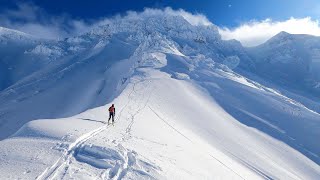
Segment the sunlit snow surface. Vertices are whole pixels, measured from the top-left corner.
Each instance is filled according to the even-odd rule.
[[[3,40],[1,46],[11,49],[1,61],[0,82],[2,89],[0,93],[0,171],[1,179],[180,179],[320,179],[320,146],[317,139],[320,135],[320,114],[311,105],[320,106],[317,102],[306,100],[290,91],[284,93],[256,82],[236,72],[251,71],[255,64],[240,43],[233,41],[222,41],[215,26],[192,26],[181,17],[158,13],[148,16],[142,14],[132,17],[128,16],[111,20],[107,24],[81,36],[58,41],[44,41],[22,34],[26,38],[31,38],[21,47],[18,32],[12,31],[14,38]],[[116,117],[114,125],[105,124],[108,117],[108,107],[113,103],[116,107]],[[295,99],[285,96],[290,92]],[[252,75],[248,76],[260,79]]]

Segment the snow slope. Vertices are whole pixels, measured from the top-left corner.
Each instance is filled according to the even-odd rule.
[[[223,110],[207,93],[191,82],[173,79],[166,73],[147,68],[138,69],[121,95],[113,101],[117,106],[117,116],[115,126],[102,124],[107,118],[106,110],[108,106],[100,107],[67,119],[47,120],[37,120],[27,124],[12,137],[1,142],[1,152],[6,155],[1,157],[1,163],[3,177],[10,179],[14,178],[63,179],[77,178],[84,179],[109,178],[168,179],[210,179],[215,178],[252,179],[266,178],[295,179],[317,179],[320,174],[320,167],[301,154],[284,143],[240,123]],[[21,154],[21,147],[26,148]],[[275,130],[280,129],[273,126]],[[189,111],[190,107],[194,111]],[[21,142],[31,142],[25,144]],[[28,159],[28,164],[24,161]]]
[[[252,58],[256,63],[257,73],[274,81],[296,89],[308,90],[317,97],[319,97],[319,87],[318,85],[320,81],[320,63],[319,59],[320,55],[320,38],[315,36],[307,35],[295,35],[284,32],[279,33],[263,44],[256,47],[248,48],[247,49]]]
[[[28,75],[42,67],[43,63],[38,57],[31,57],[26,51],[31,48],[35,47],[39,40],[35,38],[30,35],[14,30],[0,27],[0,56],[1,54],[0,61],[0,91],[6,88]]]
[[[161,179],[320,179],[320,147],[316,137],[320,136],[320,117],[319,113],[273,89],[265,86],[236,73],[254,69],[255,64],[238,41],[222,41],[215,26],[192,25],[182,17],[157,10],[150,14],[145,12],[111,19],[103,25],[81,36],[69,38],[64,40],[36,43],[25,51],[31,58],[46,62],[14,83],[10,83],[0,93],[0,174],[3,179]],[[111,103],[116,104],[116,122],[114,126],[105,124],[107,117],[107,110]]]

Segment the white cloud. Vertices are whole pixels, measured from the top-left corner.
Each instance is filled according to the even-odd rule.
[[[204,26],[212,25],[212,23],[208,20],[206,16],[202,14],[192,14],[184,10],[180,9],[176,11],[171,9],[172,8],[166,8],[164,11],[164,12],[169,14],[181,16],[185,19],[191,24],[196,26],[201,25],[206,25]]]
[[[0,15],[0,26],[2,26],[13,29],[18,30],[37,37],[49,39],[53,39],[62,38],[74,35],[80,34],[90,29],[92,23],[89,23],[82,20],[77,20],[70,18],[67,14],[63,14],[59,16],[54,16],[47,14],[45,10],[31,3],[19,3],[16,8],[3,11]]]
[[[281,31],[285,31],[292,34],[308,34],[318,36],[320,36],[320,25],[318,20],[313,20],[309,17],[303,18],[293,18],[293,17],[285,21],[272,21],[271,19],[267,19],[262,21],[254,21],[243,24],[238,27],[233,29],[223,28],[219,28],[219,31],[223,39],[234,39],[238,40],[245,46],[253,46],[258,45],[264,42]]]
[[[192,25],[198,26],[199,25],[203,25],[205,26],[212,25],[212,24],[207,18],[205,15],[197,13],[195,14],[190,13],[182,9],[174,10],[172,8],[168,7],[167,8],[161,9],[145,8],[143,12],[128,11],[126,16],[123,18],[142,18],[152,16],[157,16],[157,15],[161,16],[165,14],[168,15],[177,16],[181,16]]]

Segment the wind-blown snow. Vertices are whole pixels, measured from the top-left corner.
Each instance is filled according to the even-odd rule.
[[[20,58],[10,64],[3,58],[0,62],[6,65],[5,76],[16,77],[5,83],[6,78],[0,79],[4,86],[0,94],[0,175],[4,179],[184,179],[318,179],[320,175],[320,147],[316,139],[320,134],[320,113],[304,104],[313,100],[306,96],[302,103],[295,99],[303,99],[297,94],[284,87],[287,92],[283,93],[258,82],[267,82],[252,74],[258,64],[237,41],[222,41],[215,25],[207,24],[192,24],[179,14],[166,13],[160,10],[155,13],[132,13],[127,16],[110,19],[101,26],[83,35],[59,41],[46,41],[38,40],[30,41],[21,51],[17,51],[19,43],[13,43],[9,55],[18,54]],[[116,117],[114,125],[106,125],[109,104],[116,104]],[[12,72],[9,68],[18,68],[28,69],[22,74],[17,70]],[[295,98],[289,98],[285,94],[289,94]],[[242,74],[249,74],[247,78]]]

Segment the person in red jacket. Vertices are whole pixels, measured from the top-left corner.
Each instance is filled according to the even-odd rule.
[[[114,123],[115,109],[114,104],[112,104],[109,108],[109,114],[108,125],[110,120],[112,117],[112,123]]]

